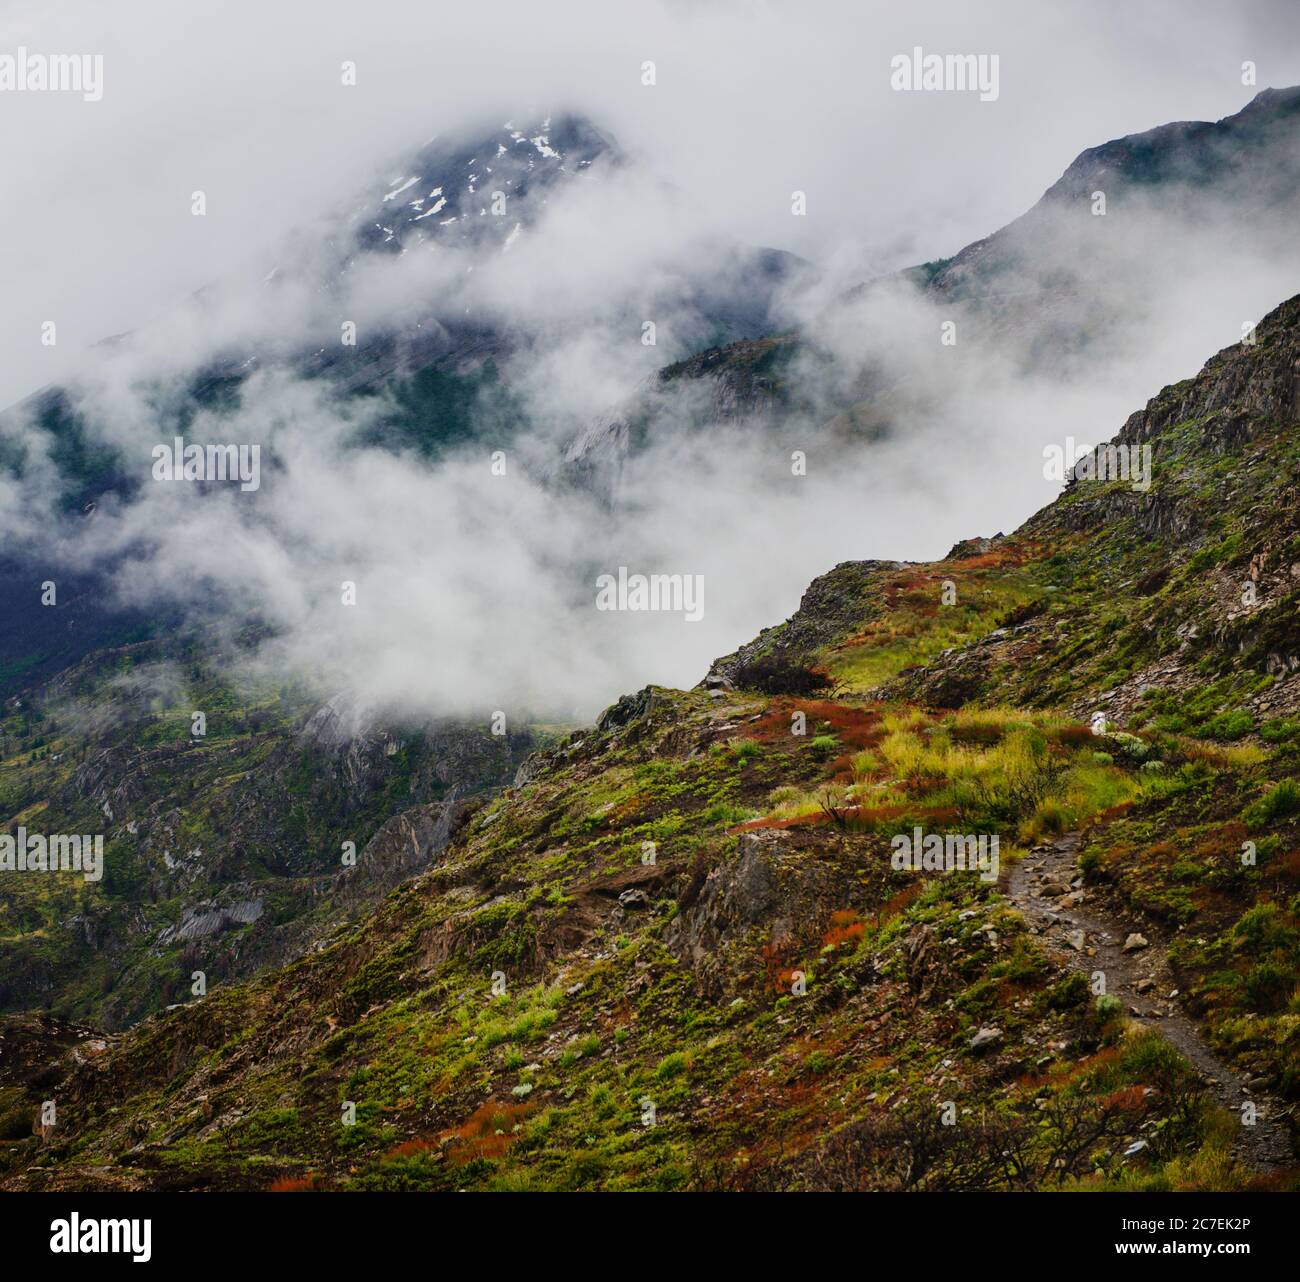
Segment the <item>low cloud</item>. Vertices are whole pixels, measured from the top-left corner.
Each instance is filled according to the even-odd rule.
[[[647,43],[659,51],[666,119],[629,132],[635,163],[575,179],[502,253],[413,248],[399,255],[354,255],[339,233],[340,205],[307,180],[292,240],[265,240],[238,271],[213,272],[125,340],[80,359],[71,394],[91,444],[114,450],[133,486],[127,497],[103,496],[93,517],[53,518],[67,482],[53,443],[28,413],[9,416],[4,437],[25,460],[22,481],[0,470],[0,535],[62,566],[110,568],[119,601],[148,610],[176,607],[221,633],[254,615],[269,624],[271,639],[230,663],[355,691],[368,703],[423,714],[584,717],[646,681],[691,685],[716,658],[792,612],[810,578],[849,558],[936,558],[958,539],[1012,528],[1057,492],[1042,470],[1045,445],[1106,439],[1164,383],[1187,376],[1300,284],[1288,267],[1286,210],[1254,210],[1241,232],[1242,195],[1118,203],[1099,219],[1074,206],[1040,218],[1022,244],[1027,259],[968,301],[936,298],[899,279],[853,292],[869,265],[891,268],[950,249],[995,224],[989,199],[973,200],[983,224],[967,229],[954,194],[976,184],[976,169],[921,163],[927,139],[952,156],[946,104],[917,103],[918,118],[896,142],[900,192],[882,196],[879,171],[838,164],[796,98],[783,108],[809,139],[805,171],[826,176],[837,212],[814,243],[787,210],[791,188],[816,184],[793,173],[790,130],[767,110],[712,131],[720,185],[737,171],[733,146],[782,213],[780,223],[736,211],[757,200],[754,176],[721,194],[679,137],[698,95],[672,88],[685,66],[700,71],[682,24],[714,48],[734,5],[693,18],[668,5],[635,39],[593,19],[605,45],[637,65]],[[340,351],[340,325],[354,322],[363,344],[376,335],[450,332],[468,321],[508,336],[495,354],[519,418],[436,455],[384,438],[388,397],[341,398],[328,378],[302,377],[303,360]],[[658,381],[655,371],[711,341],[710,299],[743,297],[753,280],[745,249],[764,240],[815,255],[817,272],[780,297],[772,328],[797,327],[805,346],[781,376],[798,395],[780,416],[721,404],[708,380]],[[179,434],[192,441],[258,444],[261,486],[152,482],[151,449]],[[629,572],[704,576],[704,617],[596,610],[597,577]],[[559,457],[575,439],[599,440],[620,423],[638,448],[617,455],[618,486],[603,494],[567,484]],[[953,22],[948,34],[975,52],[997,38],[1002,56],[1000,101],[963,107],[969,113],[1026,107],[1023,48],[1005,19],[991,37]],[[235,399],[194,407],[193,376],[216,362],[233,362],[247,378]],[[907,230],[919,173],[942,174],[925,227]],[[874,32],[887,96],[888,55],[913,45],[903,22]],[[349,122],[336,154],[360,163],[378,125]],[[633,118],[625,98],[596,88],[616,129]],[[785,20],[763,11],[754,28],[769,42],[792,32]],[[1088,144],[1124,130],[1086,113]],[[1133,94],[1125,99],[1127,128],[1154,123]],[[750,87],[757,72],[739,57],[718,64]],[[1037,184],[1045,187],[1078,146],[1062,149]],[[489,87],[477,84],[462,109],[473,116]],[[812,53],[796,39],[789,58],[802,68]],[[962,113],[950,117],[958,135],[976,126]],[[113,59],[107,60],[105,104],[112,102]],[[341,206],[355,217],[374,193]]]

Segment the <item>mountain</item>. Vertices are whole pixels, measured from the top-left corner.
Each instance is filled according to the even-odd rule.
[[[436,138],[412,157],[403,173],[397,174],[373,208],[358,217],[353,243],[358,252],[378,251],[399,254],[423,245],[484,244],[499,251],[539,218],[552,191],[597,164],[624,165],[628,162],[616,142],[584,117],[565,115],[554,121],[549,117],[522,131],[508,121],[499,128],[467,131],[450,139]],[[510,212],[496,214],[494,204]]]
[[[1089,348],[1128,331],[1114,297],[1154,291],[1175,273],[1196,272],[1201,265],[1187,262],[1183,240],[1203,247],[1248,245],[1263,258],[1275,252],[1280,262],[1288,262],[1285,228],[1300,198],[1300,87],[1262,90],[1242,111],[1216,122],[1179,122],[1121,138],[1083,152],[1030,211],[1003,229],[948,258],[917,269],[927,294],[948,303],[971,302],[982,327],[1014,344],[1025,362],[1050,360],[1068,372]],[[1160,241],[1171,233],[1179,238],[1172,251]],[[1138,290],[1124,276],[1136,270]]]
[[[540,345],[562,350],[593,322],[548,307],[540,317],[520,317],[480,296],[474,282],[508,254],[520,255],[559,205],[638,171],[613,139],[583,116],[566,114],[534,121],[453,131],[414,151],[380,186],[291,240],[269,273],[215,282],[159,327],[170,360],[170,331],[195,329],[205,337],[201,356],[150,365],[158,334],[124,335],[100,345],[77,380],[43,389],[0,414],[0,476],[59,507],[51,523],[46,502],[33,500],[28,520],[0,532],[0,694],[16,695],[100,649],[171,636],[183,621],[174,610],[136,608],[116,590],[116,579],[140,548],[116,546],[94,517],[128,510],[148,484],[150,445],[193,431],[217,433],[259,412],[257,376],[278,375],[312,386],[332,413],[364,420],[351,445],[438,459],[477,440],[508,448],[530,429],[530,409],[513,381],[512,360]],[[765,334],[777,325],[781,298],[810,268],[784,252],[725,244],[707,247],[708,267],[661,271],[632,297],[613,287],[600,301],[603,320],[639,337],[644,316],[658,316],[666,355],[702,347]],[[402,302],[358,323],[353,343],[341,342],[340,323],[368,298],[367,280],[400,271]],[[60,585],[53,608],[31,608],[51,579]]]
[[[1238,113],[1217,122],[1176,122],[1083,151],[1031,209],[1003,228],[947,257],[850,288],[796,328],[697,354],[658,371],[634,397],[571,435],[565,466],[613,493],[626,460],[649,442],[676,429],[684,396],[701,409],[693,425],[701,431],[745,417],[760,426],[800,420],[802,432],[826,432],[829,443],[898,433],[915,414],[933,419],[933,369],[884,350],[920,309],[919,337],[928,344],[943,322],[954,325],[963,350],[1024,376],[1083,387],[1114,374],[1134,352],[1147,352],[1169,309],[1218,317],[1227,309],[1233,330],[1300,285],[1290,234],[1300,199],[1300,87],[1262,91]],[[1257,310],[1243,281],[1281,271],[1284,279]],[[845,334],[873,334],[875,345],[861,344],[858,367],[843,361]]]
[[[471,279],[545,227],[556,206],[639,171],[611,137],[581,115],[566,114],[527,123],[462,129],[436,137],[398,166],[380,191],[361,195],[344,211],[319,215],[319,222],[289,241],[269,273],[253,282],[242,275],[215,282],[192,300],[196,322],[221,329],[223,308],[234,304],[275,318],[281,299],[289,310],[290,333],[269,322],[251,340],[237,333],[194,368],[168,373],[180,389],[153,407],[162,426],[183,430],[198,412],[230,409],[254,374],[272,367],[324,383],[343,397],[383,397],[388,411],[376,429],[378,441],[394,448],[413,445],[432,455],[473,435],[495,433],[522,408],[508,395],[508,357],[541,341],[559,342],[578,325],[556,305],[539,318],[519,318],[478,294]],[[658,316],[665,333],[679,332],[688,351],[768,333],[777,325],[782,294],[810,271],[809,265],[787,252],[728,243],[708,246],[708,270],[692,266],[689,280],[666,270],[625,298],[612,285],[602,311],[637,334],[646,315]],[[130,493],[130,485],[111,446],[90,446],[98,415],[93,378],[85,386],[47,387],[0,417],[0,445],[22,423],[54,436],[70,498],[78,509],[104,492]],[[365,298],[365,277],[400,260],[409,283],[401,305],[358,324],[354,342],[339,342],[339,321]],[[124,335],[100,346],[105,359],[130,355],[138,336]],[[324,343],[302,337],[309,328],[327,338]],[[659,184],[671,201],[685,197]]]
[[[721,660],[693,691],[647,687],[526,761],[512,786],[465,818],[425,871],[306,956],[250,983],[218,985],[114,1037],[28,1015],[10,1027],[19,1052],[0,1075],[5,1185],[12,1188],[629,1189],[1295,1189],[1300,893],[1297,462],[1300,458],[1300,297],[1294,297],[1190,379],[1164,389],[1121,427],[1108,458],[1150,457],[1149,486],[1076,469],[1060,497],[1011,534],[971,538],[938,563],[846,562],[811,584],[796,615]],[[42,1129],[36,1108],[54,1090],[59,1121]]]

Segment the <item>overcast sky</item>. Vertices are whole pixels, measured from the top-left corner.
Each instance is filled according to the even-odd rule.
[[[429,136],[481,116],[504,118],[571,108],[584,111],[697,201],[700,218],[747,240],[787,248],[856,276],[950,253],[1027,209],[1082,148],[1172,120],[1220,117],[1238,110],[1257,90],[1242,85],[1242,60],[1258,63],[1258,88],[1300,83],[1300,23],[1290,3],[925,3],[902,6],[808,0],[798,4],[565,1],[548,5],[498,0],[490,7],[397,0],[373,7],[350,0],[59,0],[3,0],[0,51],[104,54],[104,93],[97,103],[66,94],[0,93],[0,298],[0,404],[67,372],[84,346],[157,317],[172,302],[280,242],[294,227],[340,204]],[[917,44],[928,51],[999,54],[998,101],[976,104],[966,95],[895,93],[889,88],[889,59]],[[60,325],[57,349],[39,346],[40,324],[52,318]],[[808,193],[808,217],[791,217],[790,192]],[[207,192],[208,217],[190,215],[190,192]],[[358,64],[357,86],[340,84],[344,59]],[[641,84],[643,61],[656,62],[657,85]]]

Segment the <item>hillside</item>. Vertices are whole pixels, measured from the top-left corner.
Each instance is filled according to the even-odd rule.
[[[795,616],[722,661],[690,692],[648,687],[608,708],[596,725],[529,757],[511,788],[467,813],[429,868],[302,958],[251,983],[218,985],[114,1037],[29,1018],[8,1025],[24,1056],[0,1078],[3,1181],[8,1188],[719,1189],[1295,1188],[1295,1121],[1300,1092],[1300,680],[1300,535],[1296,523],[1300,358],[1300,297],[1260,322],[1256,343],[1229,348],[1127,420],[1114,443],[1153,447],[1151,488],[1081,479],[1013,534],[969,540],[936,564],[846,562],[812,584]],[[895,837],[915,831],[999,838],[997,876],[895,868]],[[36,1106],[54,1090],[59,1121],[42,1131]]]

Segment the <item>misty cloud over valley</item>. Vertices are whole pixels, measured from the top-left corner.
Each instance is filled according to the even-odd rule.
[[[743,241],[646,146],[628,150],[576,91],[563,111],[484,122],[437,110],[438,135],[368,177],[356,159],[337,178],[340,196],[261,253],[80,358],[64,380],[5,414],[0,536],[38,580],[88,576],[115,607],[167,614],[227,638],[255,620],[259,639],[230,652],[233,667],[354,692],[365,703],[410,713],[583,719],[646,681],[689,686],[721,655],[792,611],[809,580],[841,560],[935,558],[960,539],[1013,528],[1060,487],[1044,477],[1044,447],[1112,438],[1128,413],[1300,287],[1300,264],[1290,245],[1299,186],[1296,93],[1266,93],[1225,127],[1174,126],[1082,156],[1031,211],[953,258],[868,276],[828,240],[826,257],[810,254],[798,213],[768,246]],[[596,610],[596,576],[619,572],[704,576],[704,617]],[[259,448],[259,486],[153,480],[151,452],[178,439]],[[877,212],[889,195],[863,176],[860,200]]]

